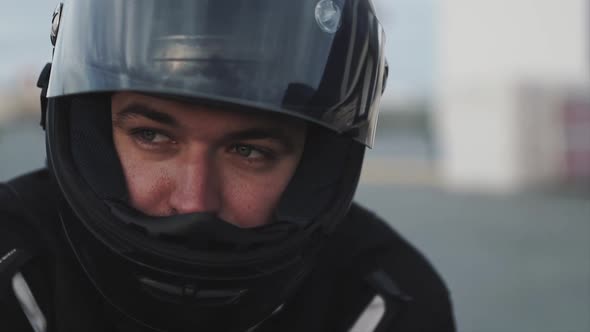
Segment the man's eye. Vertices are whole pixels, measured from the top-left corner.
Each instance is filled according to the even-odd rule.
[[[165,135],[157,132],[157,131],[149,129],[140,129],[142,130],[138,130],[135,134],[138,138],[145,142],[152,143],[163,143],[171,140],[170,139],[167,135]]]
[[[247,158],[253,158],[251,159],[257,158],[266,157],[265,156],[262,152],[255,148],[251,146],[245,145],[235,145],[232,149],[233,151],[242,157]]]

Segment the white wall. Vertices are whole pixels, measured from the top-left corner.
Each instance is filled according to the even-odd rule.
[[[515,190],[539,183],[555,180],[559,173],[558,149],[563,149],[560,131],[562,124],[553,120],[559,110],[559,99],[568,95],[568,91],[590,91],[589,18],[590,8],[588,0],[439,0],[436,27],[437,41],[435,86],[437,102],[435,120],[442,155],[440,169],[443,180],[449,187],[458,189]],[[540,139],[547,140],[545,145],[536,144]],[[535,98],[548,102],[536,104]],[[530,90],[541,91],[537,94],[530,94]]]

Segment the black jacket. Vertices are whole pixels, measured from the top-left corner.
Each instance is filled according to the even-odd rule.
[[[376,216],[354,203],[349,213],[321,252],[317,266],[282,311],[262,326],[260,331],[291,332],[348,331],[378,292],[385,298],[389,321],[384,331],[405,331],[442,332],[455,330],[449,294],[442,280],[422,255]],[[20,270],[47,320],[48,332],[74,332],[87,331],[124,332],[134,330],[118,320],[90,283],[77,263],[64,237],[55,206],[59,192],[45,169],[0,185],[0,331],[33,331],[12,291],[11,278]]]

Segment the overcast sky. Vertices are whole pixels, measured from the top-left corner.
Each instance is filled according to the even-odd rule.
[[[432,80],[433,62],[433,0],[373,0],[381,21],[385,27],[387,38],[387,51],[390,67],[390,76],[387,99],[400,94],[422,95],[430,93]],[[30,71],[35,72],[41,69],[46,61],[50,61],[51,51],[49,40],[50,17],[58,0],[0,0],[0,4],[4,9],[0,27],[0,84],[8,84],[19,73]]]

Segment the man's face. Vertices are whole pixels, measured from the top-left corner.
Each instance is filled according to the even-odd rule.
[[[238,113],[189,104],[128,92],[113,94],[112,101],[113,135],[115,147],[121,161],[126,180],[132,206],[150,216],[166,216],[196,212],[213,212],[220,218],[241,227],[254,227],[269,222],[281,196],[293,174],[302,155],[306,130],[305,122],[281,116],[259,113]]]

